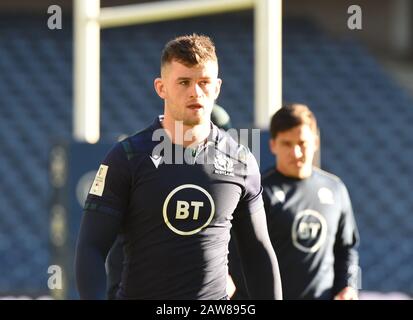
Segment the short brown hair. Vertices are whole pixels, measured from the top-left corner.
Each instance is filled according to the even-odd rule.
[[[210,61],[218,62],[214,44],[208,36],[201,35],[195,34],[181,36],[169,41],[164,47],[161,58],[161,69],[166,64],[175,60],[183,64],[188,67],[190,67]]]
[[[308,106],[300,103],[289,103],[291,104],[286,104],[276,112],[273,116],[271,120],[270,129],[271,137],[275,138],[279,132],[286,131],[300,125],[307,124],[311,128],[314,133],[318,134],[318,130],[316,118]]]

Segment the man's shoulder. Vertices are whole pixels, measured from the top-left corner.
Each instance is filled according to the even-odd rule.
[[[123,141],[128,141],[137,147],[141,147],[151,143],[153,140],[154,129],[153,126],[149,126],[125,138]]]
[[[325,183],[327,183],[338,186],[344,186],[344,184],[340,177],[332,173],[319,168],[314,166],[313,171],[313,177],[318,181]]]
[[[154,137],[153,139],[154,130],[153,125],[151,125],[139,131],[132,135],[128,136],[119,142],[119,144],[127,155],[129,160],[134,157],[141,153],[147,153],[147,152],[151,153],[154,146]]]
[[[274,180],[274,178],[277,174],[276,169],[275,171],[274,167],[269,167],[263,171],[261,177],[262,175],[262,184],[264,185],[268,184]]]
[[[235,160],[239,161],[240,163],[247,164],[250,157],[253,157],[253,155],[247,146],[242,144],[231,136],[229,133],[222,130],[219,130],[217,137],[217,142],[216,146],[217,150],[225,154]]]

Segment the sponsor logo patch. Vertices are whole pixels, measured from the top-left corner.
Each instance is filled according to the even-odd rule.
[[[184,236],[189,236],[197,233],[209,225],[213,218],[215,213],[215,205],[212,196],[203,188],[199,186],[191,184],[185,184],[173,189],[166,198],[163,205],[163,216],[165,224],[175,233]]]
[[[327,234],[327,224],[326,220],[319,212],[309,209],[307,209],[298,213],[295,217],[292,227],[292,241],[295,247],[301,251],[306,252],[313,253],[319,250],[320,248],[325,242]]]
[[[98,196],[102,196],[104,189],[105,185],[105,181],[108,169],[108,166],[102,164],[97,172],[94,180],[89,193]]]

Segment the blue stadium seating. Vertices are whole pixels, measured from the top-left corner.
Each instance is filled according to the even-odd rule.
[[[413,99],[397,85],[365,48],[350,38],[333,38],[306,19],[285,19],[283,39],[283,88],[284,100],[305,102],[311,106],[319,120],[322,138],[321,161],[323,168],[340,176],[348,186],[359,225],[362,241],[360,251],[361,257],[363,289],[369,290],[413,292],[413,240],[413,220],[409,216],[413,208],[413,201],[409,194],[412,184],[413,135],[410,128],[413,118]],[[48,153],[52,142],[59,138],[71,139],[72,124],[72,21],[65,19],[62,30],[47,30],[43,17],[21,16],[0,18],[0,139],[2,143],[2,153],[0,157],[0,264],[5,275],[0,278],[0,294],[17,293],[47,293],[47,268],[50,262],[48,207],[51,192],[48,180]],[[102,139],[112,141],[121,133],[131,134],[147,125],[158,114],[162,112],[162,102],[153,91],[153,78],[158,75],[160,52],[165,41],[179,34],[196,32],[209,34],[215,40],[221,65],[220,73],[224,81],[219,101],[231,114],[233,124],[239,128],[251,128],[253,119],[253,25],[251,12],[104,30],[102,34],[101,119]]]

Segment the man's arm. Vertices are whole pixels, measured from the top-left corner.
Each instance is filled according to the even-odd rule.
[[[128,206],[130,193],[131,178],[128,161],[124,149],[128,141],[124,141],[115,145],[109,152],[102,163],[100,167],[92,187],[88,195],[86,202],[77,244],[75,262],[75,273],[78,290],[81,299],[102,299],[106,298],[106,283],[105,260],[109,250],[120,230],[120,226]]]
[[[240,258],[235,238],[234,232],[232,229],[231,234],[231,239],[229,243],[228,266],[228,270],[233,282],[235,286],[235,290],[234,294],[229,297],[233,300],[249,300],[249,295],[246,286],[244,273],[242,268],[242,264]]]
[[[123,250],[124,242],[124,236],[120,234],[116,238],[115,242],[110,249],[107,256],[105,264],[107,277],[107,296],[110,301],[116,299],[116,294],[120,286],[122,272],[123,268],[124,254]]]
[[[357,299],[359,283],[358,284],[359,274],[359,257],[358,253],[359,235],[352,208],[351,202],[346,188],[343,183],[342,188],[342,214],[339,221],[334,249],[335,261],[334,270],[335,268],[335,276],[334,287],[336,295],[334,299],[347,300],[352,300]]]
[[[282,299],[282,291],[280,275],[277,259],[269,237],[262,195],[261,177],[256,159],[246,148],[239,148],[240,159],[245,159],[245,181],[244,190],[239,203],[234,213],[233,224],[233,229],[237,246],[242,264],[247,287],[250,298],[255,299]]]
[[[278,263],[275,253],[271,244],[267,229],[266,218],[264,208],[254,213],[244,214],[238,212],[238,217],[234,221],[233,227],[246,280],[249,293],[252,299],[269,299],[282,300],[282,289]]]
[[[85,210],[84,214],[82,218],[81,226],[76,249],[75,268],[76,281],[79,294],[81,299],[106,299],[106,281],[105,260],[108,252],[118,233],[120,225],[120,219],[109,214],[93,211]]]

